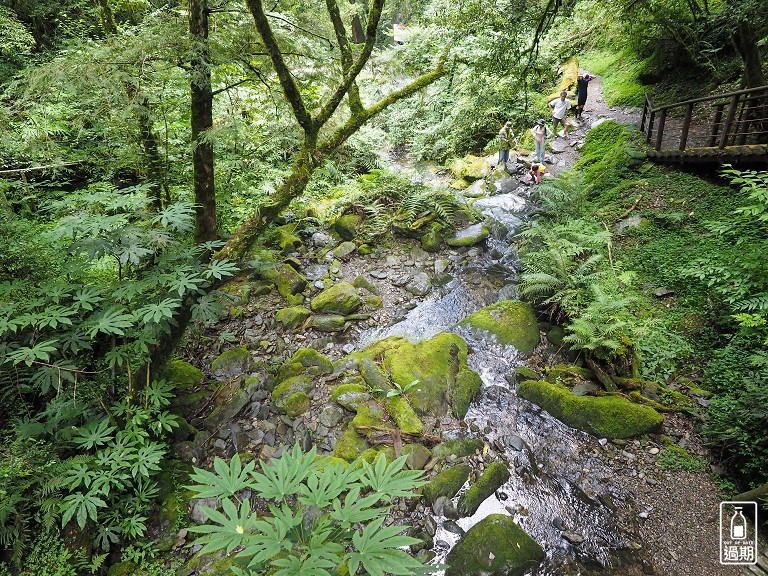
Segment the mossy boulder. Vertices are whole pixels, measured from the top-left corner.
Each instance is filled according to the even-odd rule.
[[[385,400],[386,409],[388,414],[402,432],[417,435],[423,433],[423,424],[405,397],[401,396],[395,396]]]
[[[303,241],[295,234],[296,230],[296,224],[292,223],[280,226],[275,229],[276,241],[280,249],[285,253],[295,252],[303,248]]]
[[[371,399],[371,395],[368,390],[364,385],[356,383],[345,383],[331,389],[331,396],[332,400],[350,411],[356,411],[364,403]]]
[[[470,439],[455,439],[446,441],[436,445],[432,451],[433,457],[440,459],[444,459],[449,456],[460,457],[469,456],[482,449],[484,445],[483,439],[478,438]]]
[[[363,379],[370,388],[374,391],[387,392],[393,387],[385,371],[381,368],[371,358],[363,357],[358,360],[358,368]]]
[[[423,445],[415,443],[410,444],[407,444],[402,447],[401,454],[407,456],[406,465],[409,469],[415,470],[417,469],[422,470],[431,457],[431,451]]]
[[[311,307],[314,312],[325,313],[333,313],[341,315],[347,315],[351,314],[357,310],[361,304],[361,300],[354,286],[347,282],[340,282],[324,290],[311,300]]]
[[[357,432],[367,437],[374,431],[366,428],[373,427],[395,429],[392,424],[385,409],[376,402],[372,400],[362,404],[359,408],[356,415],[350,423],[350,428],[357,430],[358,427],[363,428]]]
[[[349,462],[356,458],[368,448],[368,445],[364,438],[359,435],[355,430],[350,428],[344,431],[338,439],[334,447],[332,454],[333,456]]]
[[[426,232],[420,238],[422,248],[428,252],[434,253],[439,252],[443,241],[443,233],[441,225],[437,223],[431,223]]]
[[[455,382],[450,401],[452,409],[452,413],[459,419],[463,419],[467,412],[472,401],[479,393],[482,387],[482,379],[477,373],[470,369],[466,368],[461,368],[456,376]]]
[[[440,497],[453,498],[467,481],[471,470],[469,466],[463,465],[458,465],[446,469],[438,474],[423,487],[422,495],[430,506]]]
[[[546,336],[547,340],[553,345],[558,347],[562,346],[565,335],[565,329],[561,326],[554,326],[547,331]]]
[[[463,180],[470,182],[484,178],[490,171],[490,167],[485,158],[471,155],[468,155],[463,158],[454,158],[448,163],[448,167],[456,180]]]
[[[359,227],[361,222],[361,217],[356,214],[347,214],[338,218],[330,228],[335,232],[344,240],[353,240],[358,234]]]
[[[285,409],[287,399],[298,392],[308,393],[313,387],[314,383],[311,377],[303,373],[302,375],[290,377],[280,382],[275,388],[272,393],[272,401],[278,408]]]
[[[216,379],[223,380],[232,379],[247,373],[252,368],[252,360],[249,351],[242,347],[238,347],[229,350],[218,356],[213,362],[211,366],[211,371]]]
[[[450,237],[445,240],[446,244],[452,247],[466,247],[475,245],[487,239],[490,234],[490,229],[483,223],[478,223],[463,229],[456,232]]]
[[[284,308],[277,311],[275,315],[275,320],[287,329],[296,329],[311,315],[310,311],[302,306],[294,306],[292,307]]]
[[[311,402],[309,397],[303,390],[290,395],[285,402],[284,407],[286,413],[289,417],[294,418],[306,412],[310,407]]]
[[[355,251],[357,247],[355,243],[350,241],[345,241],[340,244],[335,248],[333,250],[333,254],[336,259],[343,259],[351,254]],[[337,264],[333,266],[340,269],[340,264]]]
[[[514,346],[521,354],[529,354],[539,342],[540,338],[537,322],[531,306],[527,303],[515,300],[504,300],[481,309],[464,319],[459,324],[478,331],[486,331],[494,335],[499,343]]]
[[[559,384],[551,384],[545,381],[528,380],[519,385],[518,395],[540,406],[555,417],[570,426],[598,436],[611,439],[626,438],[656,431],[660,428],[663,422],[663,416],[650,407],[637,405],[620,396],[614,395],[596,397],[575,395],[564,386]]]
[[[384,365],[390,372],[392,380],[404,388],[416,379],[420,382],[409,389],[408,393],[411,403],[417,414],[443,416],[448,413],[449,401],[448,393],[455,388],[456,377],[462,367],[466,367],[467,349],[465,341],[459,336],[449,333],[441,333],[430,339],[413,344],[403,339],[396,349],[387,350],[384,354]]]
[[[131,576],[135,575],[138,571],[138,565],[133,562],[129,561],[123,561],[116,564],[114,564],[109,568],[107,572],[107,576]]]
[[[446,561],[449,567],[446,571],[446,576],[486,576],[490,575],[521,576],[535,570],[546,556],[543,549],[521,528],[508,516],[493,513],[471,528],[447,556]]]
[[[285,362],[280,368],[278,372],[277,379],[281,381],[300,374],[308,374],[312,376],[319,376],[333,373],[333,365],[329,359],[314,349],[308,348],[298,348],[290,359]]]
[[[176,389],[181,391],[188,390],[200,385],[203,379],[203,372],[188,362],[178,359],[168,361],[163,373],[163,378],[170,383],[174,385]]]
[[[333,314],[326,314],[322,315],[313,316],[311,320],[310,326],[322,332],[339,332],[343,331],[346,325],[346,321],[345,316]]]
[[[505,483],[510,479],[510,473],[506,465],[500,462],[491,463],[478,480],[460,497],[457,508],[461,517],[471,516],[475,513],[481,504]]]
[[[364,298],[365,307],[371,310],[376,310],[382,308],[383,304],[383,301],[381,297],[377,295],[369,295]]]
[[[375,284],[369,280],[366,276],[362,275],[358,275],[353,281],[353,286],[359,289],[363,289],[371,293],[371,294],[378,295],[379,291]]]
[[[589,369],[570,364],[557,364],[556,366],[545,368],[545,379],[551,383],[561,383],[567,385],[582,382],[586,380],[593,380],[595,377],[594,373]]]
[[[287,264],[283,264],[277,268],[265,273],[265,277],[274,283],[279,293],[286,298],[297,295],[303,291],[307,285],[307,281],[305,277],[298,272],[291,266]]]

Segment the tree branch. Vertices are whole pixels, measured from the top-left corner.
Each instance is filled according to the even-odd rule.
[[[255,22],[279,79],[287,100],[291,106],[298,122],[306,134],[314,133],[317,129],[315,123],[306,108],[304,101],[296,84],[286,64],[263,8],[262,0],[246,0]]]
[[[352,53],[338,6],[335,0],[326,0],[327,9],[334,28],[341,55],[342,65],[342,74],[346,74],[352,67],[353,62]],[[357,84],[353,80],[347,95],[351,114],[354,116],[364,111]]]
[[[328,43],[330,51],[334,48],[332,41],[324,36],[318,34],[300,26],[293,22],[292,22],[285,18],[274,13],[271,12],[266,14],[268,17],[283,21],[291,26],[304,32],[307,34],[322,40]]]

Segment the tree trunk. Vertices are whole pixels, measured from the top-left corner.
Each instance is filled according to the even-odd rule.
[[[142,144],[145,162],[147,169],[147,179],[152,185],[149,191],[149,197],[151,208],[156,211],[162,210],[163,204],[162,199],[166,186],[163,162],[158,149],[157,138],[152,128],[152,124],[148,98],[145,94],[139,94],[136,101],[137,109],[137,119],[139,127],[139,137]]]
[[[99,9],[103,28],[106,36],[110,36],[117,33],[117,27],[108,0],[96,0],[96,3]]]
[[[753,88],[766,85],[765,77],[762,71],[760,52],[753,29],[748,21],[741,21],[737,27],[734,36],[734,41],[738,52],[744,64],[744,74],[742,82],[743,88]]]
[[[191,97],[191,130],[193,153],[193,165],[196,211],[194,239],[197,244],[218,239],[216,211],[214,177],[214,156],[213,145],[207,137],[207,133],[213,125],[212,111],[213,95],[211,84],[210,57],[208,46],[208,11],[207,0],[190,0],[190,31],[193,43],[191,63],[190,93]]]

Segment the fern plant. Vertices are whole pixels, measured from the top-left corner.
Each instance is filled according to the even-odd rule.
[[[260,464],[260,472],[253,461],[244,465],[237,454],[228,463],[216,458],[213,472],[196,468],[191,478],[198,483],[190,487],[198,498],[218,498],[221,504],[217,509],[201,507],[211,523],[189,529],[201,535],[193,544],[202,546],[201,553],[220,551],[235,555],[238,564],[231,568],[237,576],[244,576],[268,573],[283,576],[317,575],[332,576],[344,565],[349,575],[363,573],[373,576],[423,573],[427,568],[400,548],[419,542],[401,534],[407,527],[384,525],[396,497],[409,497],[421,483],[421,471],[404,470],[405,456],[390,463],[382,455],[372,464],[360,459],[346,466],[317,454],[314,447],[305,454],[297,444],[276,460]],[[268,515],[259,514],[248,494],[256,494],[267,503]]]

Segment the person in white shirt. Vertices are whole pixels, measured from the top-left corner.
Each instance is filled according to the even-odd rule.
[[[555,135],[557,135],[558,123],[563,124],[565,138],[567,138],[570,127],[566,120],[567,112],[572,106],[571,102],[567,98],[567,93],[562,91],[559,99],[552,100],[548,105],[552,114],[553,130]]]

